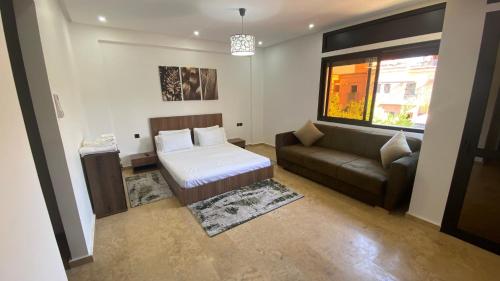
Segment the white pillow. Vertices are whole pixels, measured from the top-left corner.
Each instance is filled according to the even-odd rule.
[[[389,141],[382,146],[380,150],[382,166],[386,169],[389,167],[392,162],[404,156],[410,155],[412,152],[406,140],[405,134],[401,131],[393,136]]]
[[[226,142],[226,136],[224,128],[219,128],[217,129],[200,131],[198,135],[199,145],[202,146],[209,146],[213,145],[222,144]]]
[[[190,149],[193,148],[193,145],[190,132],[189,130],[181,132],[180,132],[163,135],[159,135],[159,139],[161,144],[161,151],[164,152],[168,152],[186,149]]]
[[[201,128],[193,128],[194,142],[195,145],[200,145],[198,136],[199,132],[202,132],[217,129],[220,127],[217,125],[214,126]]]
[[[154,137],[154,139],[156,146],[156,150],[160,152],[162,151],[162,145],[161,140],[159,135],[158,135]]]
[[[190,129],[188,128],[184,129],[178,130],[173,130],[159,131],[158,134],[161,135],[167,135],[176,133],[189,132],[190,132]]]

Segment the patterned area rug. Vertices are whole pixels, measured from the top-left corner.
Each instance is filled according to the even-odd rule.
[[[225,231],[259,216],[292,202],[303,197],[303,196],[289,189],[285,186],[271,179],[267,179],[236,190],[230,191],[220,195],[198,202],[188,205],[188,207],[210,237],[214,236]]]
[[[133,176],[126,177],[125,180],[127,187],[129,198],[131,208],[135,207],[153,202],[166,198],[172,197],[172,193],[163,177],[159,171],[152,171],[138,174]]]

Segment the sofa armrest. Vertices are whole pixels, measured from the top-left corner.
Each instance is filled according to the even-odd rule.
[[[293,131],[282,133],[276,135],[275,140],[275,147],[276,157],[278,165],[282,164],[281,156],[279,152],[282,147],[286,146],[300,143],[299,141],[293,133]]]
[[[276,135],[275,140],[275,146],[277,151],[283,147],[284,146],[286,146],[300,143],[300,142],[293,133],[293,131],[291,131],[289,132],[281,133]]]
[[[410,199],[419,156],[419,152],[415,152],[410,155],[403,157],[391,163],[389,170],[389,177],[384,202],[384,208],[388,210],[393,210]]]

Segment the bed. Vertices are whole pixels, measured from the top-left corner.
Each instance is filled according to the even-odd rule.
[[[158,152],[160,171],[182,205],[190,204],[263,180],[273,178],[273,169],[269,159],[233,145],[228,143],[207,147],[196,147],[187,151],[177,151],[165,153]],[[156,145],[154,141],[154,136],[158,135],[158,131],[188,129],[198,128],[218,125],[222,127],[222,113],[212,114],[166,117],[150,118],[150,128],[154,147],[156,152]]]

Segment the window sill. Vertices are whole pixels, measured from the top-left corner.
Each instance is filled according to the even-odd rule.
[[[379,125],[370,123],[370,121],[357,120],[347,119],[342,118],[330,117],[318,116],[317,120],[325,122],[336,123],[352,125],[371,128],[376,128],[397,131],[402,131],[416,133],[424,134],[424,129],[411,128],[405,127],[392,126],[384,125]]]

